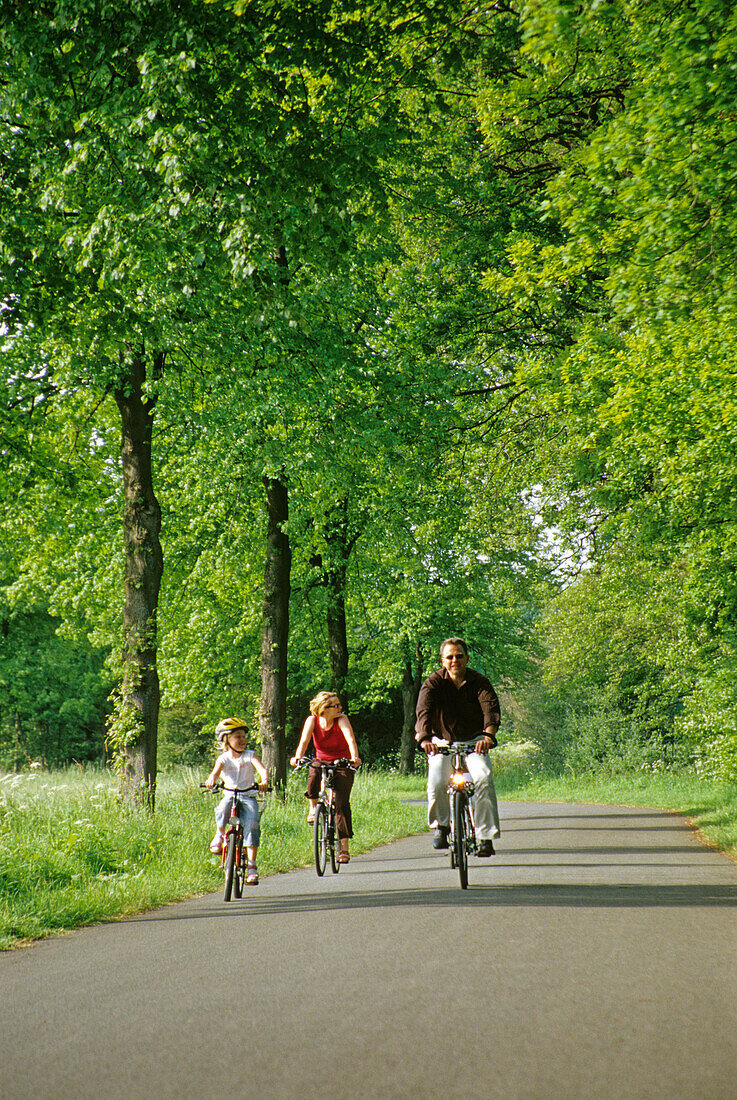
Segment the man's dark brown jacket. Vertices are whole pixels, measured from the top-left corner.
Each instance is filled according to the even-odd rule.
[[[415,739],[420,742],[435,735],[453,741],[471,740],[488,727],[498,728],[501,718],[499,699],[489,680],[481,674],[472,669],[466,669],[466,681],[461,688],[457,688],[444,668],[428,676],[420,689],[416,711]]]

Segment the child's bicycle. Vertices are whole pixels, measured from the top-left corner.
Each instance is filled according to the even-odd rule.
[[[199,784],[203,788],[213,792],[226,791],[234,796],[231,808],[230,817],[221,848],[221,864],[224,869],[224,901],[229,902],[233,893],[237,899],[241,899],[246,875],[247,863],[243,853],[244,833],[239,814],[241,804],[240,797],[260,790],[257,784],[243,789],[226,788],[223,783],[219,783],[210,788],[203,784]]]
[[[437,753],[452,756],[452,769],[447,790],[449,795],[450,811],[450,826],[449,841],[451,866],[458,869],[461,888],[466,889],[468,885],[468,855],[476,853],[477,845],[473,808],[471,800],[475,787],[466,769],[465,755],[474,751],[476,740],[465,742],[454,742],[447,745],[437,746]]]
[[[340,869],[340,844],[337,831],[334,789],[335,773],[338,768],[349,767],[355,771],[356,767],[346,758],[327,763],[305,757],[298,760],[294,767],[299,769],[312,765],[321,767],[321,785],[314,816],[313,839],[315,865],[318,876],[322,877],[326,871],[328,851],[332,872],[337,874]]]

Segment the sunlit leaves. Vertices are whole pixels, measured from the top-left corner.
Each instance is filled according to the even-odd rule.
[[[485,286],[519,329],[527,322],[548,338],[531,346],[519,371],[562,426],[557,466],[547,490],[559,501],[571,500],[570,522],[589,529],[589,552],[601,556],[601,572],[583,577],[562,596],[551,622],[551,675],[559,684],[589,684],[623,708],[619,685],[629,676],[685,696],[691,728],[697,721],[695,700],[712,700],[714,709],[706,724],[716,739],[726,730],[719,677],[734,664],[735,593],[730,582],[737,508],[733,348],[737,318],[733,256],[737,230],[735,126],[737,24],[732,6],[715,0],[675,6],[651,0],[643,3],[526,4],[519,74],[496,95],[492,85],[480,116],[488,143],[506,170],[538,186],[538,222],[508,242],[509,269],[490,269]],[[619,566],[624,545],[629,545],[629,573]],[[659,569],[642,588],[654,553]]]

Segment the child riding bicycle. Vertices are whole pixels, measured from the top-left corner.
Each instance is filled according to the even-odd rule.
[[[320,794],[321,764],[349,758],[353,766],[357,768],[361,764],[355,735],[348,717],[342,713],[342,703],[334,692],[322,691],[310,702],[310,716],[305,720],[299,743],[290,762],[295,767],[304,754],[311,739],[314,745],[316,757],[315,763],[309,770],[306,795],[310,804],[308,823],[314,822],[315,808]],[[353,836],[350,797],[355,773],[348,767],[336,768],[335,778],[336,820],[340,845],[339,863],[349,863],[349,839]]]
[[[215,809],[217,828],[210,844],[210,850],[216,854],[221,851],[226,828],[234,797],[228,788],[242,790],[257,784],[261,792],[267,789],[268,775],[264,766],[253,750],[246,750],[247,731],[246,724],[240,719],[231,717],[222,719],[218,724],[215,732],[224,750],[217,758],[212,771],[205,781],[205,786],[212,789],[221,777],[226,787],[224,797]],[[240,796],[240,819],[243,829],[248,862],[245,881],[247,885],[258,885],[257,852],[260,840],[260,817],[258,805],[254,797]]]

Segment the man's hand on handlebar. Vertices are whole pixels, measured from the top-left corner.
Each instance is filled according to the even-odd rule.
[[[482,754],[487,753],[497,745],[497,740],[493,730],[485,730],[483,736],[476,742],[475,749],[476,752]]]

